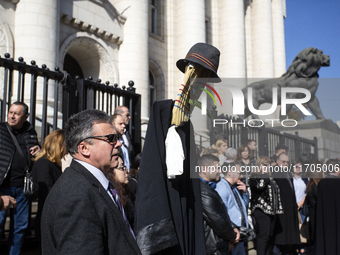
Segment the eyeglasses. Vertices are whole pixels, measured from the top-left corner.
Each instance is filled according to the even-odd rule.
[[[87,137],[79,141],[77,144],[78,145],[83,141],[87,139],[92,139],[97,138],[104,137],[108,140],[99,139],[105,141],[106,141],[112,144],[116,144],[118,139],[120,139],[121,135],[117,133],[118,134],[112,134],[100,136],[93,136]]]
[[[120,167],[114,168],[121,171],[127,172],[127,170],[128,170],[126,166],[125,165]]]
[[[130,117],[131,115],[129,113],[122,116]]]

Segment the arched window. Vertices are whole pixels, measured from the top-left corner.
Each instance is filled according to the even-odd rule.
[[[150,70],[149,73],[149,113],[151,113],[152,104],[156,101],[157,90],[156,89],[157,87],[156,80],[152,72]]]

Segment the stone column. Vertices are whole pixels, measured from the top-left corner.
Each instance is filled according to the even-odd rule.
[[[274,77],[274,55],[273,38],[272,15],[272,0],[252,0],[252,16],[251,14],[252,21],[252,70],[253,78],[270,78]]]
[[[286,62],[285,49],[284,26],[284,20],[285,16],[284,11],[283,12],[284,8],[285,1],[281,0],[272,0],[273,25],[273,33],[274,49],[275,77],[280,77],[286,70]]]
[[[149,2],[148,0],[117,0],[112,3],[119,13],[124,11],[123,15],[127,17],[124,27],[124,39],[119,50],[119,85],[127,85],[129,80],[133,80],[135,83],[136,93],[142,94],[141,111],[141,115],[142,121],[148,119],[148,92],[149,80],[148,76],[149,68],[148,43],[149,31],[148,24]]]
[[[245,25],[244,0],[223,0],[220,5],[219,42],[221,54],[220,65],[218,72],[224,83],[242,88],[246,86],[246,66]],[[232,101],[231,94],[225,91],[221,93],[221,97],[223,104],[222,108],[218,103],[217,109],[219,114],[223,113],[228,114],[232,114]]]
[[[220,38],[219,37],[221,56],[219,71],[220,76],[224,78],[246,78],[246,67],[245,40],[244,7],[244,0],[225,0],[221,1],[220,12],[221,13],[220,18],[219,32]]]
[[[175,41],[176,45],[173,49],[176,57],[175,62],[171,64],[176,66],[176,61],[185,57],[190,48],[195,44],[199,42],[205,42],[205,0],[176,0],[176,9],[177,13],[176,18],[176,33],[175,31],[176,39]],[[208,133],[207,127],[206,116],[201,116],[200,110],[196,107],[193,113],[192,121],[194,126],[195,132],[204,134]],[[174,84],[168,84],[173,87],[173,93],[168,96],[174,100],[178,91],[179,91],[180,85],[183,79],[184,75],[177,69],[175,81],[178,81]]]
[[[20,0],[16,6],[15,19],[15,28],[14,32],[15,44],[15,56],[16,58],[21,56],[25,58],[26,63],[28,63],[34,59],[39,67],[44,64],[53,71],[57,63],[57,57],[59,54],[59,25],[60,21],[59,16],[59,0],[46,0],[39,2],[32,0]]]
[[[178,47],[174,50],[178,53],[178,58],[183,58],[186,54],[192,45],[199,42],[205,42],[205,0],[188,0],[184,1],[180,0],[177,0],[176,5],[177,14],[176,17],[176,25],[177,43]]]
[[[173,48],[175,58],[175,62],[171,64],[176,65],[176,60],[185,58],[186,54],[193,45],[199,42],[205,42],[205,0],[176,0],[176,18],[174,22],[176,23],[175,36],[176,39],[174,41],[175,45]],[[175,73],[175,77],[176,84],[168,84],[173,87],[173,94],[168,95],[172,98],[176,95],[183,78],[183,74],[179,71]]]
[[[41,67],[44,63],[50,70],[54,70],[58,62],[59,48],[59,37],[60,9],[58,0],[46,0],[42,1],[30,0],[21,0],[16,4],[15,19],[15,28],[14,32],[15,44],[14,57],[16,61],[19,57],[23,57],[26,63],[30,65],[31,60],[35,60],[37,65]],[[42,79],[38,79],[37,98],[37,114],[40,115],[43,91],[42,88]],[[54,82],[50,80],[48,88],[48,104],[53,106],[54,98]],[[26,77],[27,84],[25,87],[25,98],[29,100],[30,78]],[[50,115],[53,113],[52,108],[50,108],[48,114]],[[15,100],[17,92],[15,88],[14,92]]]

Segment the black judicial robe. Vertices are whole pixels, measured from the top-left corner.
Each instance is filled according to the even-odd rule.
[[[195,148],[193,127],[190,121],[185,123],[176,129],[181,138],[185,157],[184,166],[184,173],[178,176],[174,179],[167,179],[167,170],[165,160],[165,141],[168,129],[170,127],[172,114],[173,100],[165,100],[154,103],[150,117],[140,166],[139,177],[139,183],[136,197],[135,230],[137,242],[143,254],[164,254],[179,255],[206,254],[203,223],[203,216],[199,178],[191,178],[190,173],[194,171],[194,167],[197,163],[197,158]]]
[[[299,227],[297,206],[293,182],[291,175],[288,173],[281,172],[283,173],[275,173],[275,180],[280,189],[281,201],[284,213],[277,215],[274,231],[275,238],[274,243],[278,245],[287,245],[300,244],[300,236]]]
[[[327,178],[320,181],[318,185],[317,199],[316,204],[316,237],[315,242],[317,255],[333,255],[340,254],[340,178]]]

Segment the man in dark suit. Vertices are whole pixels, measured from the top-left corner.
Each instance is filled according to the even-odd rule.
[[[124,120],[124,123],[126,127],[124,130],[122,137],[123,142],[124,142],[123,146],[126,146],[127,150],[128,149],[130,160],[129,160],[131,163],[135,156],[135,153],[131,137],[131,135],[127,129],[130,122],[131,117],[130,112],[128,108],[124,106],[119,106],[115,108],[114,114],[118,114],[122,116]]]
[[[121,145],[109,117],[106,113],[96,110],[86,110],[75,115],[68,120],[65,130],[65,141],[67,149],[74,159],[71,164],[64,172],[50,191],[45,203],[42,215],[42,254],[70,254],[74,255],[79,254],[84,255],[89,254],[141,254],[136,242],[132,231],[124,218],[124,213],[119,208],[120,201],[112,190],[114,189],[105,176],[118,165],[118,149]]]

